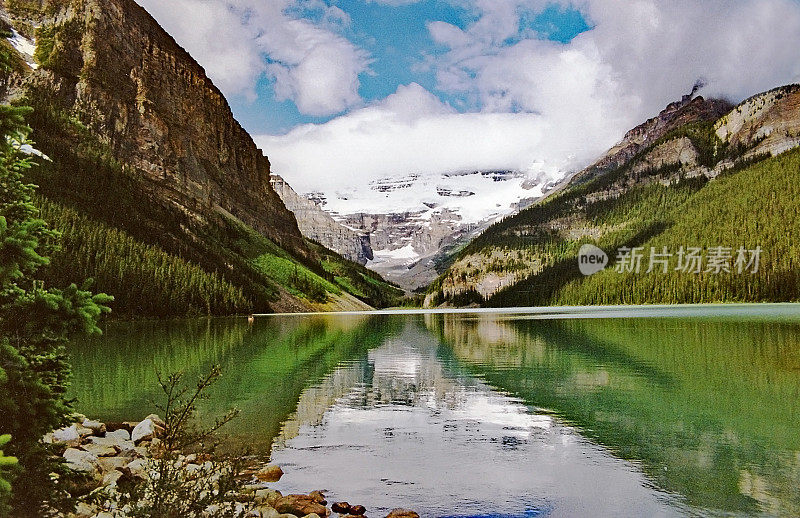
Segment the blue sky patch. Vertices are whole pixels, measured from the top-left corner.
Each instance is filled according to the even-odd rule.
[[[409,5],[389,6],[364,0],[327,0],[328,5],[337,6],[349,15],[351,23],[339,31],[342,35],[370,54],[372,61],[367,72],[361,74],[359,94],[365,102],[379,100],[395,92],[398,86],[416,82],[445,102],[462,111],[480,109],[465,95],[437,91],[435,72],[420,65],[426,56],[435,58],[446,50],[434,43],[428,31],[428,22],[443,21],[464,29],[476,20],[473,13],[444,1],[424,0]],[[276,101],[272,82],[263,76],[256,87],[257,100],[251,101],[242,97],[233,97],[231,103],[236,117],[251,131],[258,133],[282,134],[299,124],[324,122],[338,116],[314,117],[301,114],[292,101]],[[526,38],[539,38],[566,43],[581,33],[591,29],[590,24],[579,10],[551,3],[541,12],[520,12],[519,34],[505,43],[510,46]],[[294,9],[289,14],[319,23],[323,15],[321,9]]]

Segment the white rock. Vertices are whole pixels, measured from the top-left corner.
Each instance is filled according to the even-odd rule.
[[[121,468],[122,468],[132,461],[133,459],[126,457],[102,457],[98,459],[99,465],[103,472],[112,472]]]
[[[81,447],[86,451],[97,457],[109,457],[113,456],[117,454],[117,450],[114,446],[89,443],[90,444],[85,444]]]
[[[82,426],[91,430],[96,433],[103,433],[107,430],[105,424],[100,422],[96,420],[84,419],[82,423]]]
[[[63,455],[64,458],[67,462],[67,467],[75,471],[86,472],[91,472],[99,470],[100,465],[97,457],[91,453],[73,448],[68,448]]]
[[[81,438],[79,432],[78,434],[77,426],[73,424],[71,426],[54,431],[52,436],[53,442],[58,443],[79,443]]]
[[[163,428],[166,426],[165,422],[156,414],[150,414],[144,419],[148,419],[150,420],[157,426]]]
[[[124,466],[130,471],[132,475],[142,478],[147,478],[147,462],[143,459],[137,459]]]
[[[76,516],[81,517],[88,517],[94,515],[97,511],[97,507],[89,504],[85,502],[79,502],[76,507],[75,512]]]
[[[99,446],[108,446],[116,449],[121,452],[131,452],[134,450],[135,446],[133,442],[129,440],[125,440],[115,436],[107,437],[90,437],[91,444],[92,443]]]
[[[131,434],[131,438],[134,443],[138,443],[143,440],[147,440],[151,439],[155,437],[156,430],[155,423],[150,419],[145,419],[136,426],[133,430]]]
[[[272,507],[268,506],[264,506],[259,508],[261,517],[264,518],[277,518],[281,516],[279,512]]]
[[[131,440],[131,436],[129,432],[125,429],[121,428],[112,432],[106,432],[105,435],[106,438],[117,438],[121,440]]]
[[[122,471],[114,470],[106,473],[103,478],[102,483],[103,486],[109,486],[116,483],[122,475]]]

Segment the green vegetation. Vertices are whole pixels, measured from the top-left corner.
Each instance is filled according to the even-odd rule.
[[[135,171],[115,159],[113,150],[96,139],[90,130],[74,116],[54,105],[47,92],[33,92],[29,100],[38,107],[30,118],[39,140],[37,146],[52,159],[27,174],[28,180],[41,186],[42,208],[65,235],[64,245],[55,255],[46,275],[51,282],[63,282],[77,264],[82,274],[95,278],[99,288],[116,296],[115,315],[122,317],[158,317],[203,314],[217,315],[272,311],[271,305],[287,293],[309,302],[320,303],[351,289],[354,295],[372,305],[391,301],[393,288],[355,267],[344,269],[349,282],[338,283],[316,258],[296,257],[243,223],[221,214],[207,222],[200,222],[174,207],[152,199]],[[375,280],[370,291],[360,286],[365,276]],[[328,258],[336,255],[319,246],[319,254]]]
[[[181,516],[203,516],[225,518],[238,518],[244,516],[244,510],[237,510],[236,491],[239,487],[238,479],[242,478],[243,462],[241,455],[226,460],[218,457],[188,473],[181,458],[186,451],[211,457],[219,443],[218,431],[236,417],[238,411],[232,410],[218,417],[213,424],[207,427],[197,426],[197,404],[208,397],[207,391],[221,377],[221,369],[215,365],[208,373],[200,377],[194,386],[185,383],[183,373],[174,373],[164,378],[159,377],[163,403],[158,405],[159,412],[165,416],[163,431],[156,453],[148,462],[147,468],[155,474],[138,483],[122,485],[119,491],[113,492],[110,500],[116,504],[115,508],[130,508],[125,516],[132,518],[171,518]]]
[[[7,451],[19,460],[11,476],[12,490],[10,505],[0,501],[0,514],[16,516],[47,515],[46,508],[62,511],[69,508],[70,502],[59,487],[67,482],[69,477],[53,478],[50,473],[66,474],[53,459],[49,446],[40,442],[43,435],[64,423],[71,409],[65,393],[70,371],[63,346],[68,338],[77,334],[98,333],[97,321],[112,298],[105,295],[94,295],[72,283],[64,289],[50,288],[37,276],[37,271],[50,262],[46,255],[57,236],[39,217],[32,201],[34,186],[23,182],[24,173],[34,164],[18,150],[30,132],[23,119],[30,109],[0,105],[0,247],[0,413],[3,417],[0,427],[0,436],[12,436]],[[15,480],[24,480],[25,484],[14,484]],[[8,480],[3,480],[0,484],[6,488]]]
[[[3,450],[0,450],[0,516],[6,515],[9,511],[8,503],[11,493],[11,483],[8,481],[10,469],[18,466],[18,460],[14,457],[4,455]],[[9,442],[11,438],[10,434],[0,435],[0,448],[6,446]]]
[[[655,184],[635,188],[618,198],[587,207],[585,212],[593,225],[621,229],[608,232],[594,243],[609,253],[613,264],[617,248],[641,246],[646,252],[641,273],[619,273],[612,267],[590,277],[583,277],[577,270],[577,248],[590,239],[568,242],[555,261],[540,272],[492,297],[488,303],[493,306],[567,304],[613,304],[726,302],[745,301],[792,301],[800,299],[800,273],[796,237],[800,235],[800,222],[796,200],[800,193],[800,149],[724,175],[714,181],[686,180],[667,186]],[[731,272],[698,274],[675,271],[674,261],[666,274],[661,269],[645,274],[650,248],[676,253],[682,247],[702,247],[706,254],[711,247],[722,246],[731,248],[734,256],[740,247],[749,250],[762,247],[761,263],[758,274]]]
[[[492,306],[519,306],[565,304],[670,303],[757,301],[791,301],[800,299],[796,249],[791,236],[800,236],[796,204],[800,174],[800,151],[794,150],[772,159],[758,154],[743,160],[742,156],[754,146],[729,146],[717,138],[712,121],[685,125],[660,138],[620,168],[572,186],[513,217],[498,222],[461,251],[457,259],[474,257],[484,272],[510,273],[521,270],[520,257],[542,259],[543,265],[528,276],[483,301],[476,293],[468,292],[445,296],[443,287],[448,279],[464,285],[477,271],[467,271],[458,261],[429,288],[435,303],[467,304],[476,303]],[[755,275],[732,272],[695,274],[675,271],[680,247],[701,247],[705,256],[713,246],[733,249],[732,267],[739,249],[752,250],[762,247],[761,268]],[[698,163],[711,168],[721,160],[733,161],[733,165],[712,182],[703,177],[686,178],[680,164],[635,171],[642,158],[657,146],[678,138],[689,138],[699,154]],[[612,260],[611,268],[587,278],[577,268],[578,249],[588,242],[606,251]],[[618,248],[643,247],[642,273],[617,273],[614,268]],[[673,254],[670,271],[646,274],[651,248]]]
[[[519,398],[532,407],[547,410],[591,440],[609,449],[616,456],[634,461],[657,487],[682,497],[701,514],[719,515],[728,514],[795,516],[800,510],[799,476],[794,455],[800,446],[800,436],[796,432],[800,348],[796,320],[781,322],[757,318],[598,318],[553,320],[460,318],[456,315],[435,315],[425,323],[436,331],[470,373]],[[759,480],[752,486],[742,483],[746,480]],[[481,333],[485,327],[495,332]]]
[[[402,330],[402,322],[374,316],[323,315],[301,317],[257,317],[251,326],[242,318],[117,322],[108,323],[103,336],[74,341],[69,345],[74,375],[70,395],[78,400],[82,412],[104,421],[121,421],[148,415],[151,401],[161,401],[156,372],[184,372],[188,380],[201,376],[217,364],[223,368],[224,376],[208,390],[209,398],[198,405],[200,424],[209,425],[235,405],[240,411],[224,449],[230,451],[244,445],[267,452],[289,417],[297,411],[297,402],[304,390],[317,383],[343,363],[361,356]]]
[[[51,256],[51,266],[44,269],[43,279],[55,283],[71,278],[94,278],[96,289],[115,294],[115,308],[124,315],[181,316],[188,314],[219,315],[250,313],[252,305],[241,290],[216,273],[208,273],[197,265],[162,250],[156,246],[143,244],[126,232],[87,218],[76,211],[42,199],[39,204],[42,217],[61,233],[60,246]]]
[[[348,260],[339,255],[334,253],[315,242],[309,242],[310,247],[320,258],[322,267],[337,285],[357,298],[376,308],[383,308],[399,305],[403,299],[404,291],[393,284],[386,281],[378,274],[357,263]]]

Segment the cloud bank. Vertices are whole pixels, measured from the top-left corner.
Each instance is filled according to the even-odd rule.
[[[706,1],[588,0],[572,4],[584,12],[593,28],[565,44],[538,38],[521,26],[525,13],[541,11],[549,3],[540,1],[454,0],[473,13],[475,21],[463,29],[436,19],[427,24],[431,37],[445,52],[421,59],[419,66],[436,73],[436,90],[470,99],[480,108],[474,113],[457,113],[417,85],[401,86],[394,95],[381,102],[351,112],[325,124],[301,126],[282,136],[258,136],[257,141],[271,158],[275,169],[302,191],[342,187],[388,175],[486,169],[578,169],[616,142],[626,131],[690,90],[700,76],[708,83],[700,94],[725,97],[736,101],[763,90],[800,79],[800,62],[795,54],[800,45],[800,4],[791,0]]]
[[[610,146],[628,130],[689,91],[699,77],[708,82],[700,94],[737,100],[772,87],[800,80],[800,3],[794,0],[580,0],[554,4],[581,10],[592,28],[564,44],[546,39],[525,22],[555,3],[548,0],[448,0],[466,12],[470,22],[460,27],[435,19],[427,20],[427,30],[437,51],[420,51],[413,69],[436,77],[427,90],[415,83],[400,85],[392,96],[366,105],[359,95],[359,75],[369,71],[372,56],[348,39],[349,14],[320,0],[137,0],[202,64],[226,95],[255,95],[257,81],[265,76],[273,82],[276,97],[293,101],[302,113],[312,115],[344,114],[323,124],[298,126],[285,135],[263,135],[255,137],[273,163],[273,169],[301,191],[352,187],[388,175],[485,169],[566,170],[580,168]],[[462,99],[472,113],[460,113],[440,99]],[[412,0],[370,0],[390,6],[414,4]]]

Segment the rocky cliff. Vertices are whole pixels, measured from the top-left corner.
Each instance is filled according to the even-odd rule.
[[[0,95],[3,101],[35,108],[28,117],[36,147],[51,158],[26,172],[26,179],[39,186],[40,204],[49,207],[48,222],[63,231],[65,244],[46,272],[48,283],[60,285],[91,276],[97,289],[119,297],[118,311],[135,317],[172,315],[351,310],[395,304],[400,292],[375,274],[304,238],[295,219],[270,184],[270,163],[234,117],[227,102],[197,62],[169,36],[135,0],[0,0],[0,58],[13,66],[0,67]],[[184,289],[179,292],[162,282],[166,277]],[[136,297],[119,296],[135,290]],[[149,295],[157,291],[161,299]]]
[[[230,106],[199,64],[170,37],[144,9],[131,0],[4,0],[0,15],[24,36],[36,39],[35,66],[11,79],[4,94],[9,101],[24,98],[37,108],[81,125],[118,162],[123,163],[153,203],[166,205],[201,223],[217,224],[223,217],[238,219],[296,255],[307,257],[309,253],[294,218],[269,185],[270,163],[231,114]]]
[[[676,129],[688,124],[707,121],[715,121],[731,109],[732,105],[726,101],[717,99],[705,99],[701,96],[695,97],[687,95],[680,100],[670,104],[656,116],[631,129],[624,135],[623,139],[609,150],[593,164],[573,176],[570,183],[579,183],[590,179],[605,172],[616,169],[627,163],[643,150]]]
[[[358,232],[336,221],[313,201],[296,193],[290,185],[279,175],[271,175],[270,183],[287,208],[295,215],[299,228],[303,235],[338,253],[349,260],[363,265],[374,258],[371,246],[369,233]]]

